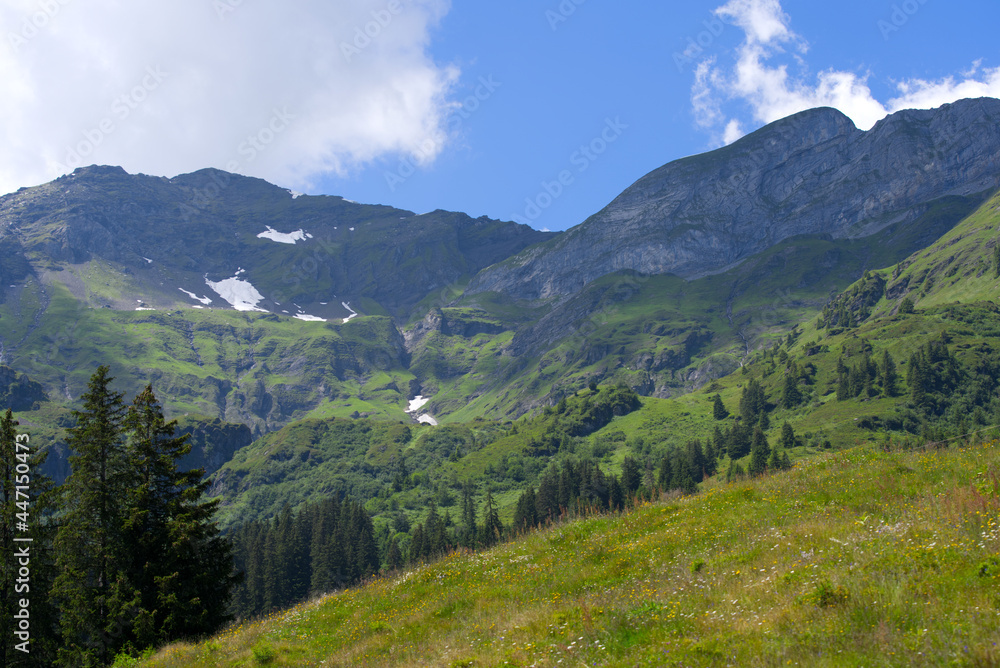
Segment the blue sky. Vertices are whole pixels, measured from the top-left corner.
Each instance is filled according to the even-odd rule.
[[[1000,60],[994,28],[1000,24],[1000,2],[935,0],[810,2],[799,0],[670,1],[512,0],[502,3],[435,0],[299,0],[273,5],[232,0],[192,3],[153,0],[124,8],[111,0],[76,3],[65,0],[1,0],[0,22],[7,36],[7,51],[0,54],[0,117],[7,149],[0,159],[0,192],[49,180],[81,163],[122,164],[128,171],[170,176],[208,166],[242,172],[311,194],[331,194],[423,212],[439,208],[531,223],[535,228],[561,230],[585,220],[645,173],[671,160],[716,147],[777,118],[820,103],[837,106],[864,128],[897,108],[936,106],[965,96],[1000,95]]]

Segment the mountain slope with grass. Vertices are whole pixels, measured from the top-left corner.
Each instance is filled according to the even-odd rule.
[[[456,554],[256,620],[244,620],[211,640],[167,646],[136,665],[153,667],[267,665],[283,666],[536,665],[732,665],[893,666],[993,665],[1000,660],[994,637],[1000,614],[1000,443],[993,442],[907,451],[866,446],[816,458],[788,472],[749,481],[709,485],[701,495],[650,502],[628,513],[557,524],[486,551]]]

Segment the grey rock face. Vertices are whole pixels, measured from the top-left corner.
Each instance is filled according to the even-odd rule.
[[[930,202],[947,195],[967,195],[1000,188],[1000,99],[965,100],[928,111],[907,110],[891,115],[863,133],[844,114],[829,108],[809,110],[771,124],[726,147],[670,163],[641,178],[600,212],[566,233],[484,270],[469,284],[468,293],[496,291],[521,299],[565,298],[600,276],[626,269],[648,274],[674,274],[690,279],[721,271],[789,237],[801,234],[827,234],[835,238],[866,237],[892,224],[910,222],[926,210]]]

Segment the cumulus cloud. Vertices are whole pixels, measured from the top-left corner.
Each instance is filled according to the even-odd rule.
[[[962,98],[987,96],[1000,98],[1000,68],[984,69],[977,63],[959,77],[933,81],[916,79],[897,82],[898,95],[884,104],[875,98],[867,82],[869,74],[828,69],[811,76],[805,61],[809,43],[791,29],[791,18],[783,11],[779,0],[732,0],[715,10],[716,15],[739,27],[746,35],[736,52],[735,62],[726,68],[710,58],[696,65],[692,96],[692,107],[697,125],[711,134],[714,144],[731,143],[744,134],[740,117],[747,109],[756,125],[769,123],[806,109],[824,106],[837,108],[853,120],[858,127],[866,130],[890,113],[907,108],[933,108]],[[730,112],[734,105],[740,110],[736,113]]]
[[[449,93],[459,74],[455,68],[433,62],[428,53],[429,33],[449,9],[450,0],[291,0],[281,3],[247,2],[243,0],[147,0],[128,4],[113,0],[0,0],[0,24],[6,29],[0,49],[0,137],[6,150],[0,153],[0,192],[43,182],[82,164],[116,164],[129,171],[171,176],[211,165],[306,190],[324,173],[343,173],[386,154],[410,155],[419,162],[431,161],[445,144]]]

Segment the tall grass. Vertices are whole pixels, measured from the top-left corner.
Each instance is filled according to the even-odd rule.
[[[864,446],[804,462],[785,474],[729,484],[710,480],[701,495],[646,504],[622,516],[603,516],[552,526],[486,552],[462,553],[302,605],[251,624],[238,625],[207,642],[167,646],[142,666],[370,666],[619,665],[1000,666],[1000,441],[982,444],[907,452]]]

